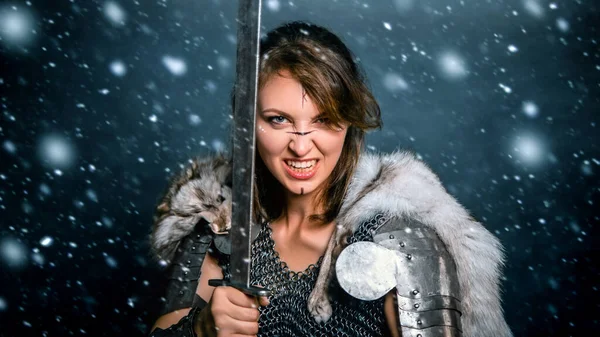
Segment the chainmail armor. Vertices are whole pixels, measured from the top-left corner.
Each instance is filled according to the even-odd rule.
[[[379,336],[387,335],[387,328],[384,312],[384,303],[385,297],[374,301],[362,301],[347,294],[339,285],[334,278],[329,288],[329,293],[333,313],[330,319],[324,323],[317,323],[307,309],[308,298],[316,282],[323,257],[302,272],[295,272],[290,270],[285,262],[281,261],[278,254],[275,250],[272,238],[272,231],[268,224],[264,224],[252,246],[252,264],[251,277],[252,283],[261,285],[272,291],[269,305],[260,308],[259,331],[258,336],[264,337],[273,336]],[[386,221],[381,214],[372,219],[361,224],[354,234],[347,239],[349,243],[360,241],[373,241],[372,233]],[[224,274],[226,279],[231,276],[226,268]],[[223,267],[227,267],[227,261],[221,261]]]

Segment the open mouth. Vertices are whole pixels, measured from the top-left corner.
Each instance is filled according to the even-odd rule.
[[[317,160],[301,161],[285,160],[285,165],[286,170],[293,178],[300,179],[308,179],[312,177],[316,173],[319,161]]]
[[[286,164],[292,169],[300,172],[305,171],[307,171],[311,169],[316,165],[317,161],[317,160],[306,161],[300,162],[301,161],[297,161],[285,160]]]

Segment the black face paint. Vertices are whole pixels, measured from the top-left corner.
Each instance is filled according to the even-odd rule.
[[[314,130],[313,131],[303,132],[288,132],[290,131],[286,132],[289,134],[293,134],[303,136],[313,132]]]

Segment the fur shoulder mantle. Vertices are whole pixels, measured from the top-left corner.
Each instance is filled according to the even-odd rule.
[[[335,270],[332,266],[343,247],[346,235],[353,232],[363,222],[381,212],[390,217],[412,218],[434,229],[454,259],[461,288],[463,337],[493,336],[511,337],[512,333],[504,319],[500,297],[500,283],[504,261],[503,248],[497,238],[478,222],[445,190],[437,176],[420,160],[412,152],[397,151],[390,154],[378,154],[366,152],[362,154],[336,221],[337,226],[331,238],[320,269],[318,279],[309,299],[308,309],[318,321],[327,320],[332,313],[325,290]],[[213,193],[221,195],[222,191],[214,186],[225,184],[228,163],[221,158],[195,160],[192,166],[176,178],[168,193],[159,205],[151,239],[153,249],[163,259],[166,252],[174,251],[180,239],[193,231],[193,225],[198,221],[190,218],[201,211],[203,201],[197,198],[198,193],[185,192],[185,185],[198,187],[213,186]],[[172,211],[179,204],[197,204],[198,212],[184,216]],[[214,213],[223,213],[229,216],[230,205],[225,204],[212,209]],[[214,214],[215,219],[224,215]]]
[[[477,221],[445,190],[436,174],[412,153],[405,151],[398,151],[390,154],[363,153],[336,221],[338,226],[331,239],[322,265],[333,264],[348,233],[354,232],[358,225],[379,213],[384,213],[389,217],[412,218],[434,229],[455,261],[461,290],[463,337],[509,337],[513,335],[505,322],[500,297],[500,284],[504,262],[503,247],[496,237]],[[324,267],[320,273],[316,286],[309,299],[309,310],[318,318],[327,319],[327,302],[319,292],[319,288],[327,284],[331,276],[331,270],[327,275]]]

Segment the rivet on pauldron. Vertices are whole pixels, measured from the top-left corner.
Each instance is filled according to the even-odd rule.
[[[394,239],[394,235],[389,235],[389,239]]]
[[[179,292],[179,296],[181,296],[185,293],[182,291],[181,291]]]
[[[420,306],[418,303],[416,304],[414,304],[414,308],[419,308]]]
[[[190,265],[188,264],[191,264],[191,260],[187,260],[186,263],[186,264]]]
[[[188,273],[188,271],[186,271],[185,270],[184,275],[187,275]]]
[[[407,259],[410,259],[408,260],[412,259],[412,255],[411,254],[407,254]]]
[[[198,233],[197,238],[200,239],[201,237],[200,233],[199,235]]]
[[[417,324],[420,325],[422,324],[422,321],[421,320],[417,320]]]
[[[404,242],[400,242],[400,246],[403,247],[405,247],[405,243]]]
[[[422,335],[421,334],[417,334],[417,336],[415,337],[422,337]]]
[[[192,246],[191,250],[195,250],[197,248],[194,246]]]
[[[419,292],[419,291],[415,289],[415,290],[412,291],[413,295],[417,295]]]

